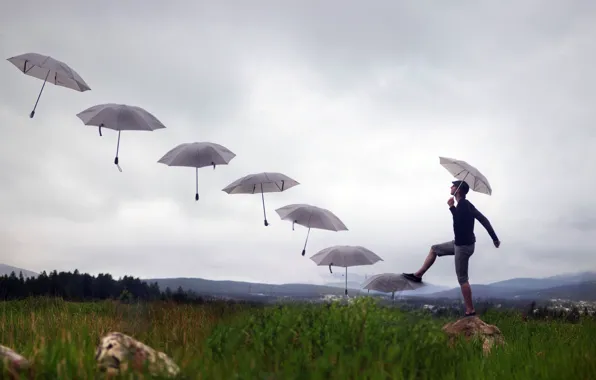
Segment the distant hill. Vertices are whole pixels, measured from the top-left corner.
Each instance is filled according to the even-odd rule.
[[[517,278],[486,284],[472,284],[474,298],[515,299],[549,299],[556,298],[574,300],[596,301],[596,272],[582,272],[578,273],[564,274],[543,278]],[[179,286],[186,290],[191,290],[202,294],[220,296],[259,295],[274,296],[315,297],[325,295],[344,295],[344,284],[339,277],[331,284],[320,285],[306,284],[270,284],[230,281],[219,281],[196,278],[162,278],[160,279],[144,279],[145,282],[157,282],[161,290],[165,290],[167,286],[174,292]],[[438,298],[461,299],[461,292],[459,288],[448,288],[431,284],[414,291],[407,291],[401,292],[401,296],[412,296],[428,298]],[[18,275],[21,271],[25,277],[38,277],[38,273],[28,270],[0,263],[0,276],[7,275],[14,271]],[[349,294],[365,294],[366,290],[360,288],[361,284],[355,281],[348,281],[348,288]]]
[[[558,299],[564,299],[576,301],[596,301],[596,281],[583,282],[585,283],[561,286],[535,291],[530,291],[520,294],[520,298]]]
[[[340,288],[345,289],[346,285],[344,281],[339,281],[337,282],[329,282],[324,284],[324,286],[327,286]],[[347,285],[348,289],[352,289],[356,290],[361,288],[361,283],[354,281],[348,281]]]
[[[410,291],[403,291],[399,294],[402,296],[415,296],[428,294],[443,291],[451,289],[446,286],[441,286],[428,283],[426,285],[418,289]],[[361,289],[362,285],[370,275],[366,276],[357,274],[350,274],[348,280],[348,289]],[[333,275],[337,281],[325,283],[326,286],[331,286],[335,287],[344,288],[345,286],[345,280],[342,281],[343,274],[335,272]],[[386,293],[371,291],[370,294],[384,294]],[[368,290],[362,289],[363,294]],[[398,295],[396,292],[396,296]]]
[[[583,272],[575,274],[570,274],[555,276],[544,278],[517,278],[489,284],[473,284],[472,289],[474,298],[499,298],[503,299],[518,298],[527,298],[544,299],[557,298],[575,300],[596,301],[596,272]],[[462,298],[460,288],[454,288],[449,290],[426,295],[426,297],[433,298],[445,298],[458,299]]]
[[[449,287],[430,284],[425,284],[427,285],[415,290],[411,290],[396,292],[395,296],[412,297],[424,296],[435,293],[451,289]],[[370,293],[378,294],[382,294],[389,295],[390,293],[375,292],[371,291]]]
[[[268,284],[248,282],[224,281],[218,281],[199,278],[164,278],[160,279],[148,279],[142,280],[148,282],[157,282],[162,291],[168,286],[174,292],[179,286],[186,290],[191,290],[198,293],[225,296],[253,294],[259,294],[275,296],[314,297],[325,295],[344,295],[345,282],[340,282],[328,283],[324,285],[302,284]],[[449,288],[433,285],[426,285],[428,286],[412,291],[405,291],[400,294],[403,296],[416,296],[439,291]],[[348,281],[348,290],[349,294],[364,294],[368,291],[360,288],[360,283]],[[374,294],[383,294],[376,292],[370,292]]]
[[[479,284],[472,284],[472,290],[474,298],[510,298],[516,295],[517,293],[515,288],[505,288],[493,287],[489,285]],[[425,297],[430,298],[440,298],[459,299],[462,297],[460,288],[458,287],[447,290],[428,294],[424,295]]]
[[[426,295],[435,293],[447,290],[450,288],[446,286],[444,286],[429,284],[427,282],[426,286],[424,286],[418,289],[410,291],[404,291],[403,290],[402,295],[407,296],[411,296]]]
[[[344,295],[345,282],[340,282],[328,283],[324,285],[302,284],[268,284],[247,282],[225,281],[218,281],[199,278],[164,278],[160,279],[148,279],[142,280],[148,282],[157,282],[162,291],[168,286],[174,292],[179,286],[186,290],[191,290],[198,293],[225,296],[234,296],[250,294],[258,294],[276,296],[309,297],[315,297],[325,295]],[[447,287],[429,285],[413,291],[407,291],[401,292],[401,296],[416,296],[448,289]],[[348,290],[349,294],[364,294],[368,292],[361,288],[361,283],[348,281]],[[384,294],[377,292],[369,292],[372,294]]]
[[[558,275],[544,278],[516,278],[488,284],[490,286],[504,288],[524,289],[528,290],[539,289],[543,289],[576,284],[591,281],[596,281],[596,272],[581,272],[579,273]]]
[[[19,268],[4,264],[0,264],[0,276],[9,275],[14,271],[17,276],[19,275],[19,272],[23,272],[22,273],[25,278],[32,277],[36,277],[40,274],[25,269]]]
[[[213,295],[228,296],[246,294],[258,294],[278,296],[313,297],[330,294],[337,295],[345,294],[343,288],[329,286],[306,284],[269,284],[245,282],[208,280],[199,278],[163,278],[161,279],[144,279],[145,282],[157,282],[162,291],[168,287],[173,291],[180,287],[185,290],[191,290],[198,293]],[[348,289],[351,294],[359,290],[353,289]]]

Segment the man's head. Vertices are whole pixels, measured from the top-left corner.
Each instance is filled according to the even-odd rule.
[[[456,196],[456,190],[458,194],[463,198],[466,196],[469,191],[469,185],[464,181],[457,180],[452,182],[451,191],[451,195]],[[459,191],[458,189],[459,186]]]

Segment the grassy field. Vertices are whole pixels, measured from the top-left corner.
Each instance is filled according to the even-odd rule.
[[[596,373],[596,320],[583,320],[578,323],[522,321],[521,316],[513,313],[487,313],[482,319],[499,327],[505,336],[506,346],[496,350],[488,357],[482,357],[480,346],[460,343],[454,348],[448,348],[447,339],[440,329],[446,321],[415,313],[405,313],[394,309],[377,307],[373,302],[363,300],[351,305],[313,306],[302,305],[260,308],[239,305],[209,304],[197,306],[159,303],[126,305],[113,302],[89,303],[70,303],[47,298],[0,303],[0,342],[34,361],[35,378],[54,379],[95,379],[97,374],[94,356],[98,338],[110,331],[123,332],[171,356],[182,369],[180,378],[227,379],[545,379],[592,379]]]

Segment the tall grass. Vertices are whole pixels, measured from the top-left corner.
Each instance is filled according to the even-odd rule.
[[[482,356],[479,344],[461,342],[451,349],[441,328],[446,321],[434,319],[422,313],[405,313],[396,309],[379,307],[370,300],[362,299],[350,305],[289,305],[260,308],[239,305],[211,304],[196,306],[161,303],[125,305],[113,302],[89,303],[71,303],[49,298],[0,303],[0,344],[10,347],[34,361],[34,378],[84,379],[95,378],[97,371],[93,356],[99,337],[110,331],[121,331],[171,356],[182,369],[181,378],[226,379],[555,379],[591,379],[596,373],[596,321],[583,319],[578,323],[523,321],[518,314],[491,312],[481,317],[485,322],[496,324],[504,334],[507,343],[487,357]]]

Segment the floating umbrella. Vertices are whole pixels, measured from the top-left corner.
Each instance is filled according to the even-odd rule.
[[[27,75],[44,80],[44,81],[34,107],[30,114],[30,118],[34,118],[35,111],[45,86],[46,82],[52,83],[55,85],[72,89],[81,92],[90,90],[90,88],[80,75],[66,64],[51,57],[42,55],[37,53],[28,53],[16,56],[6,59],[14,65],[22,72]]]
[[[308,228],[306,238],[302,252],[302,257],[306,253],[305,249],[307,244],[311,228],[333,231],[347,231],[348,229],[342,221],[334,214],[330,210],[307,204],[290,204],[275,210],[282,220],[292,221],[292,229],[294,229],[294,224],[298,224]]]
[[[125,130],[136,131],[151,131],[166,128],[155,116],[140,107],[121,104],[108,103],[104,104],[96,105],[85,110],[76,115],[82,120],[85,125],[97,126],[99,131],[99,135],[102,136],[102,128],[106,128],[118,131],[117,147],[114,162],[120,172],[123,172],[119,165],[119,161],[118,156],[120,143],[121,131]]]
[[[250,194],[261,193],[265,226],[269,225],[267,221],[264,198],[264,193],[275,192],[282,192],[300,184],[297,181],[281,173],[273,172],[261,172],[263,173],[250,174],[244,177],[238,179],[221,190],[229,194]]]
[[[177,146],[165,154],[158,162],[169,166],[188,167],[194,167],[196,174],[196,191],[195,200],[199,201],[198,182],[198,169],[202,167],[211,166],[215,169],[217,165],[227,165],[236,155],[227,148],[219,144],[208,142],[194,142],[192,143],[184,143]]]
[[[326,248],[314,255],[310,258],[319,266],[328,266],[331,273],[333,273],[330,266],[345,267],[345,294],[347,297],[347,268],[353,266],[372,265],[379,261],[383,261],[383,259],[368,249],[361,246],[338,245]]]
[[[391,273],[384,273],[382,274],[378,274],[371,277],[364,282],[362,286],[364,289],[388,293],[392,293],[392,301],[396,291],[414,290],[424,286],[426,284],[413,282],[405,279],[401,274]]]
[[[473,191],[490,195],[492,194],[492,189],[487,179],[478,169],[464,161],[451,158],[440,157],[440,164],[445,168],[457,179],[466,182]],[[460,184],[456,190],[459,190]]]

